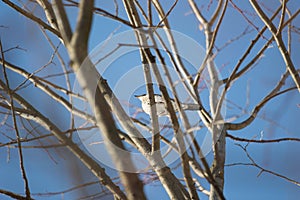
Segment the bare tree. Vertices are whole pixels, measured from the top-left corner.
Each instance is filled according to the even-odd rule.
[[[143,1],[131,0],[113,1],[105,5],[93,0],[55,0],[17,1],[2,0],[4,4],[3,9],[16,13],[38,30],[38,37],[27,38],[31,42],[12,45],[8,35],[10,27],[15,29],[13,22],[0,22],[1,38],[0,43],[2,72],[0,81],[1,97],[1,155],[7,155],[9,166],[19,166],[23,183],[15,179],[14,184],[24,185],[22,190],[5,187],[6,180],[1,184],[0,195],[17,199],[36,199],[70,194],[70,198],[87,199],[94,198],[137,199],[160,198],[154,194],[147,194],[144,188],[158,183],[170,199],[225,199],[230,197],[224,189],[224,185],[231,177],[225,175],[225,168],[248,166],[259,170],[258,175],[266,173],[300,187],[299,177],[269,169],[267,164],[260,163],[250,151],[251,146],[272,144],[271,149],[278,149],[277,143],[285,142],[292,145],[286,147],[292,151],[295,144],[299,146],[300,137],[296,137],[297,125],[295,117],[300,111],[295,102],[299,100],[300,82],[297,52],[299,48],[299,2],[286,0],[269,2],[259,2],[252,0],[237,3],[231,0],[210,1],[206,3],[199,3],[193,0],[168,2],[153,0]],[[65,158],[69,168],[60,168],[66,177],[71,177],[76,183],[66,190],[55,192],[39,192],[31,181],[38,173],[30,167],[32,162],[55,163],[61,158]],[[244,154],[243,161],[228,159],[228,152],[236,146]],[[32,55],[28,49],[38,44],[47,46],[47,50]],[[32,158],[38,148],[50,159],[39,160]],[[28,56],[30,61],[21,62],[13,56],[21,53]],[[114,67],[114,62],[121,60],[128,55],[125,66]],[[284,108],[271,104],[275,99],[284,99]],[[174,29],[181,19],[186,20],[185,27]],[[134,95],[145,97],[140,107]],[[17,160],[9,156],[15,152],[18,156],[18,163],[9,160]],[[186,35],[191,26],[194,30],[191,38]],[[82,182],[85,176],[92,177],[90,182]],[[47,64],[36,64],[39,57]],[[44,100],[51,108],[39,105]],[[266,139],[263,134],[266,129],[269,133]],[[279,136],[275,134],[278,129],[282,132]],[[109,70],[113,71],[113,75],[107,75]],[[278,118],[285,113],[284,120]],[[44,188],[49,187],[44,180]],[[144,91],[145,95],[135,93]],[[262,122],[257,126],[256,121]]]

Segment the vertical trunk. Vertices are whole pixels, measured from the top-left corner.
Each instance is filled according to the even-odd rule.
[[[214,124],[215,121],[221,121],[222,117],[220,113],[216,113],[216,111],[219,99],[219,92],[220,82],[218,77],[218,73],[215,67],[214,63],[212,59],[213,55],[212,56],[212,52],[208,59],[207,65],[210,78],[210,107],[212,115],[212,126],[211,130],[213,141],[213,147],[214,158],[213,163],[211,168],[211,172],[219,190],[223,193],[224,181],[224,175],[225,153],[225,144],[226,140],[225,136],[226,130],[223,130],[224,126]],[[212,35],[211,26],[207,25],[205,33],[206,37],[206,49],[208,54],[210,45],[212,41]],[[211,187],[210,200],[219,200],[219,195],[216,187],[211,184],[210,189]]]

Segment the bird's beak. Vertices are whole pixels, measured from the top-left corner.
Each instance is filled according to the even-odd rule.
[[[137,99],[141,99],[146,95],[134,95],[134,97],[139,98]]]

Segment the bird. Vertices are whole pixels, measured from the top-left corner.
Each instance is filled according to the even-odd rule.
[[[164,100],[162,96],[163,95],[155,94],[154,94],[156,110],[157,114],[159,117],[168,115],[168,112],[165,105]],[[145,113],[149,115],[150,115],[150,109],[151,111],[149,95],[145,94],[141,94],[143,95],[135,95],[136,98],[140,100],[142,104],[142,108]],[[170,99],[174,109],[176,113],[178,110],[174,99]]]
[[[165,105],[162,95],[158,94],[154,94],[156,109],[157,115],[158,117],[165,116],[169,115],[169,114]],[[142,108],[144,112],[150,116],[150,113],[151,111],[149,95],[145,94],[141,94],[143,95],[135,95],[136,98],[140,100],[142,104]],[[199,105],[195,104],[181,104],[183,110],[199,110]],[[175,112],[178,112],[178,108],[175,102],[175,100],[170,98],[171,102]]]

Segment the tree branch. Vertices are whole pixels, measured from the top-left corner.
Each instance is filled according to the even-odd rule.
[[[275,97],[292,90],[297,89],[297,87],[294,87],[287,89],[277,93],[273,93],[271,91],[260,103],[256,105],[252,112],[252,113],[247,119],[242,122],[238,123],[226,123],[225,126],[226,126],[228,130],[239,130],[244,128],[253,122],[256,117],[258,113],[266,103]],[[275,90],[274,88],[273,92]]]
[[[55,16],[54,11],[51,5],[48,0],[37,0],[38,4],[42,7],[46,15],[46,17],[48,21],[52,27],[53,28],[57,30],[58,30],[58,26],[57,21]]]
[[[113,194],[118,196],[119,199],[126,199],[126,197],[119,187],[114,184],[110,178],[105,172],[105,169],[100,167],[99,164],[90,157],[82,150],[70,139],[54,124],[47,118],[43,115],[30,104],[26,100],[16,93],[11,94],[15,100],[24,108],[29,111],[28,112],[26,117],[36,122],[41,125],[46,129],[52,132],[54,135],[61,143],[66,145],[69,150],[85,164],[100,181],[103,185],[109,189]],[[7,92],[8,92],[8,89],[0,79],[0,88]]]
[[[249,139],[237,137],[227,133],[226,136],[227,137],[228,137],[236,141],[252,143],[278,143],[284,141],[293,141],[300,142],[300,138],[285,138],[271,139],[265,140],[261,139],[257,140],[253,139]]]
[[[28,179],[24,164],[23,150],[22,149],[21,138],[16,118],[16,114],[14,109],[14,105],[13,92],[11,91],[9,82],[8,77],[6,71],[5,61],[4,56],[1,39],[0,40],[0,50],[3,63],[2,65],[4,78],[6,82],[6,87],[7,85],[6,91],[9,96],[10,100],[9,102],[11,107],[12,117],[13,124],[13,128],[15,131],[16,136],[17,140],[19,157],[20,161],[20,168],[23,180],[24,180],[25,188],[26,199],[31,199],[31,197]]]
[[[67,15],[63,6],[62,0],[53,0],[52,6],[57,20],[57,25],[65,45],[69,45],[69,44],[71,41],[72,36],[72,32]]]
[[[45,29],[48,30],[59,37],[61,37],[61,35],[59,31],[58,31],[54,28],[50,26],[40,19],[39,18],[24,10],[15,4],[11,2],[8,0],[1,0],[5,3],[14,9],[18,12],[22,14],[24,16],[30,19],[35,22],[41,26]]]
[[[277,30],[273,23],[270,20],[263,11],[255,0],[250,0],[251,3],[253,7],[259,16],[269,29],[273,36],[277,44],[283,58],[285,62],[287,68],[297,87],[299,92],[300,92],[300,79],[299,74],[295,68],[293,63],[288,52],[284,43],[282,39],[282,35],[280,30]],[[285,0],[283,3],[285,4]]]
[[[0,193],[10,197],[11,198],[18,200],[34,200],[31,198],[29,198],[19,195],[20,194],[16,194],[12,192],[6,190],[0,189]]]
[[[88,45],[88,41],[91,28],[92,24],[93,14],[94,0],[81,0],[79,4],[79,12],[77,20],[76,28],[71,40],[71,43],[72,49],[68,49],[70,56],[73,60],[73,62],[78,59],[78,61],[77,62],[81,64],[83,62],[87,55]],[[86,51],[87,52],[82,52],[82,51]],[[82,56],[83,57],[78,57],[78,56]],[[75,71],[76,73],[76,68]]]

